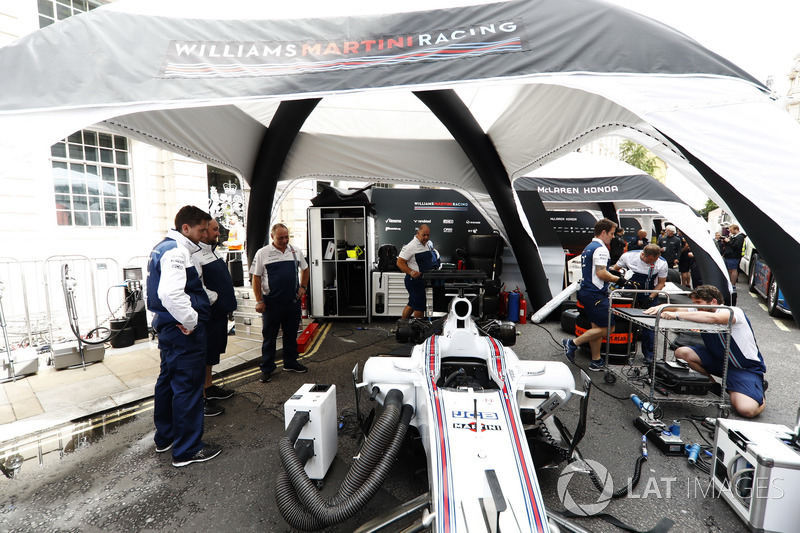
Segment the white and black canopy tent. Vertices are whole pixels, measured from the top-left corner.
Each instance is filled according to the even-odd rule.
[[[800,197],[800,127],[770,99],[767,88],[734,65],[667,26],[598,0],[521,0],[493,3],[459,0],[412,0],[399,7],[380,3],[271,3],[242,0],[214,3],[189,1],[122,0],[38,31],[0,50],[0,81],[0,150],[5,174],[17,172],[30,148],[47,146],[81,128],[98,124],[241,174],[252,186],[248,228],[250,254],[264,242],[277,182],[312,177],[393,181],[451,186],[478,200],[510,244],[520,264],[534,308],[551,298],[536,243],[524,229],[513,197],[512,182],[561,154],[602,135],[617,134],[643,144],[733,212],[778,276],[791,306],[800,307],[800,282],[791,270],[800,260],[800,213],[784,199]]]
[[[624,162],[581,153],[572,153],[545,165],[528,175],[514,181],[513,187],[539,249],[552,293],[556,294],[561,290],[565,266],[562,246],[549,218],[544,210],[589,210],[600,212],[605,217],[618,222],[618,210],[646,208],[662,216],[678,227],[687,240],[699,266],[704,282],[731,290],[726,268],[710,234],[706,221],[674,193],[651,176]]]

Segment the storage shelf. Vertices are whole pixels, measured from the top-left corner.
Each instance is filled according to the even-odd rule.
[[[369,292],[368,264],[369,260],[369,241],[371,217],[367,217],[365,207],[312,207],[308,209],[309,232],[309,252],[311,299],[311,315],[315,317],[352,317],[369,318],[368,300]],[[346,257],[346,250],[353,250],[356,246],[363,251],[362,257],[352,258]]]

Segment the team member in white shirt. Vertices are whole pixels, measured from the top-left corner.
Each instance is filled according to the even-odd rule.
[[[647,309],[646,314],[656,314],[662,308],[661,318],[685,320],[703,323],[728,325],[732,309],[733,315],[731,328],[730,349],[726,389],[730,395],[731,406],[741,416],[751,418],[760,414],[765,409],[765,398],[766,382],[763,378],[767,368],[757,345],[752,327],[744,312],[739,307],[726,308],[686,309],[670,307],[666,304]],[[675,352],[675,357],[687,362],[691,368],[705,375],[714,381],[712,376],[722,377],[723,365],[726,356],[723,336],[718,333],[702,333],[704,346],[679,347]],[[718,288],[710,285],[700,285],[689,295],[695,305],[721,305],[724,300]]]
[[[284,224],[276,223],[271,229],[272,242],[259,250],[256,254],[250,270],[254,294],[257,302],[256,311],[262,313],[262,362],[260,366],[262,373],[260,380],[263,384],[269,382],[277,366],[275,362],[276,346],[278,331],[282,330],[282,350],[284,371],[304,373],[309,369],[298,361],[297,332],[301,319],[301,297],[307,293],[309,277],[308,265],[301,251],[289,244],[289,230]]]
[[[430,227],[425,224],[420,225],[414,238],[402,248],[398,256],[397,265],[400,270],[406,274],[404,282],[409,295],[409,300],[400,318],[407,319],[413,314],[415,318],[423,318],[426,305],[425,282],[421,276],[426,272],[439,268],[440,264],[440,257],[430,240]]]
[[[633,273],[628,280],[634,283],[637,289],[652,290],[652,293],[637,293],[637,304],[639,308],[646,309],[652,307],[658,296],[658,292],[666,285],[668,266],[666,261],[660,257],[661,252],[658,245],[648,244],[641,251],[637,250],[625,253],[620,257],[615,266],[616,270],[624,269]],[[642,332],[642,354],[646,364],[652,363],[654,354],[654,331],[646,328]]]

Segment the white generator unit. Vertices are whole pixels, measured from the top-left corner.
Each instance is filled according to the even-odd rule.
[[[712,474],[713,488],[734,510],[752,531],[789,533],[797,531],[800,523],[800,506],[797,501],[800,490],[800,450],[792,443],[795,435],[787,426],[737,420],[717,419]]]
[[[56,370],[60,370],[87,364],[103,361],[105,352],[104,345],[100,344],[91,345],[87,344],[83,344],[83,357],[81,357],[81,348],[78,341],[74,340],[63,343],[54,344],[52,347],[53,363]]]
[[[296,412],[307,412],[309,416],[308,422],[303,428],[299,435],[298,440],[309,440],[313,441],[314,456],[305,464],[305,471],[310,479],[322,480],[327,472],[337,452],[338,447],[337,436],[337,419],[336,386],[331,384],[305,384],[284,403],[285,426],[288,427]]]
[[[35,348],[30,347],[14,349],[9,353],[4,351],[0,353],[0,381],[22,377],[30,374],[34,374],[38,372],[39,364],[38,354]]]

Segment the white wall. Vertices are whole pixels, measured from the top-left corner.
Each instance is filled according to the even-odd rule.
[[[106,227],[92,228],[58,225],[56,219],[52,170],[47,152],[29,163],[24,174],[3,177],[0,183],[0,227],[4,227],[6,236],[0,256],[12,257],[21,261],[42,260],[54,255],[78,255],[114,258],[121,266],[132,256],[146,255],[173,225],[174,215],[182,205],[192,204],[204,209],[208,209],[207,173],[205,164],[140,143],[131,141],[130,148],[134,197],[134,225],[130,227]]]
[[[11,0],[0,2],[0,46],[3,46],[28,33],[35,31],[38,27],[38,10],[36,0]]]

